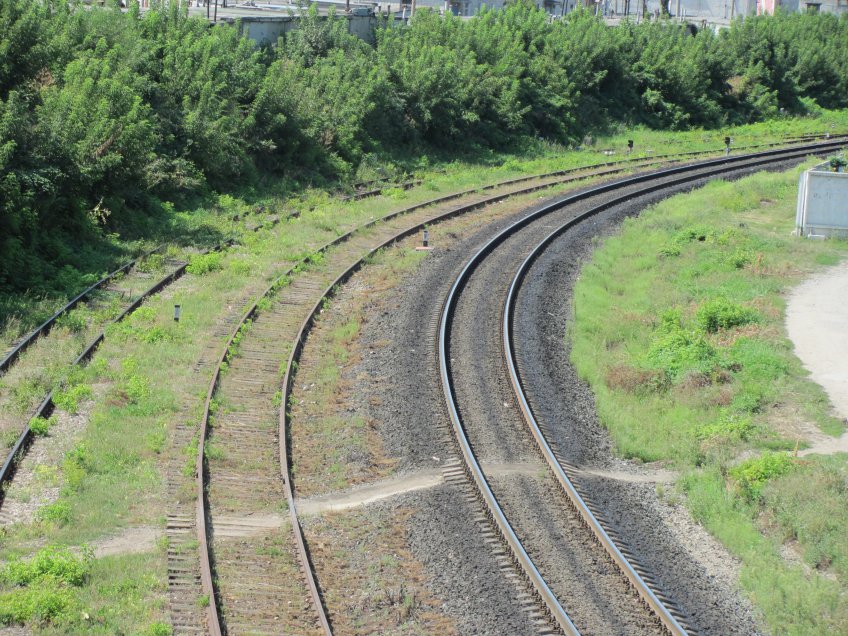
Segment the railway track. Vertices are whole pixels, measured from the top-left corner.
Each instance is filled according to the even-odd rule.
[[[9,373],[20,371],[19,366],[27,364],[25,358],[32,357],[32,363],[39,367],[50,366],[69,369],[61,374],[66,377],[70,369],[86,365],[104,340],[106,326],[120,322],[141,306],[143,302],[181,278],[186,272],[188,261],[163,259],[165,273],[151,284],[152,275],[138,270],[139,264],[148,257],[164,250],[164,246],[159,246],[124,264],[79,294],[57,311],[51,318],[16,343],[0,362],[0,372]],[[49,389],[32,409],[22,414],[9,407],[9,395],[0,396],[0,432],[20,430],[0,468],[0,506],[17,467],[31,444],[34,436],[29,424],[36,417],[47,418],[53,413],[55,389]],[[72,348],[58,346],[47,340],[51,331],[66,316],[82,304],[92,311],[92,319],[80,337],[91,337],[78,353]],[[201,253],[218,251],[232,245],[236,239],[230,238]],[[256,232],[267,225],[260,223],[252,228]],[[65,355],[72,351],[75,356],[71,361]],[[8,521],[0,511],[0,522]],[[276,217],[270,220],[270,224],[276,224]],[[41,347],[40,351],[29,350]]]
[[[276,280],[234,326],[209,385],[197,453],[196,519],[203,598],[208,599],[205,631],[211,634],[239,633],[251,626],[263,634],[284,629],[282,614],[293,608],[288,617],[306,631],[332,633],[331,622],[323,605],[299,523],[294,502],[289,450],[287,406],[303,344],[324,301],[375,251],[435,223],[506,198],[593,176],[605,176],[622,171],[621,167],[591,171],[585,168],[513,180],[483,188],[489,190],[535,181],[532,185],[484,197],[477,191],[465,191],[406,208],[343,235]],[[299,565],[302,579],[299,586],[286,579],[289,590],[280,589],[280,573],[287,573],[293,558]],[[255,543],[274,545],[278,562],[255,558]],[[432,207],[466,197],[473,200],[437,213]],[[279,519],[279,503],[284,497],[287,502],[287,522]],[[288,545],[280,534],[280,528],[291,530]],[[734,158],[719,160],[720,164],[740,160]],[[798,156],[811,150],[806,146]],[[642,160],[609,163],[635,163]]]
[[[585,596],[602,598],[597,609],[575,602],[572,583],[587,566],[577,563],[570,581],[561,580],[564,561],[550,558],[550,551],[559,549],[566,534],[535,528],[536,515],[574,526],[574,518],[591,532],[592,538],[622,575],[625,595],[631,587],[666,633],[685,634],[688,630],[683,616],[651,583],[652,579],[605,528],[593,502],[583,499],[550,445],[525,396],[513,350],[513,321],[516,292],[534,259],[558,236],[609,208],[663,191],[672,192],[687,184],[732,172],[803,157],[804,151],[772,151],[753,156],[714,161],[632,177],[567,196],[536,210],[499,232],[468,261],[447,296],[440,321],[438,351],[441,379],[459,453],[503,542],[527,578],[554,624],[564,633],[577,634],[580,624],[593,632],[646,631],[645,623],[620,623],[604,613],[614,608],[615,619],[640,620],[627,614],[633,609],[592,584],[585,585]],[[518,459],[508,453],[529,453],[526,446],[532,440],[533,452],[541,455],[551,477],[569,504],[572,519],[556,520],[557,510],[548,510],[540,498],[546,490],[533,485],[496,483],[486,477],[477,453],[505,461]],[[500,324],[495,341],[485,338],[493,316]],[[521,499],[535,501],[533,516],[522,510]],[[529,429],[529,436],[507,428],[523,424]],[[486,360],[502,360],[507,372],[499,365],[487,365]],[[833,143],[821,146],[829,150],[838,147]],[[518,413],[509,413],[516,402]],[[515,277],[503,276],[517,270]],[[503,304],[492,298],[505,298]],[[504,446],[511,450],[504,456]]]
[[[145,299],[158,292],[183,274],[188,263],[179,261],[167,261],[165,275],[151,285],[150,280],[134,270],[140,259],[136,259],[117,270],[75,298],[38,329],[26,337],[5,359],[9,364],[6,368],[8,375],[18,374],[0,402],[0,428],[4,432],[20,431],[17,438],[7,454],[0,470],[0,485],[8,484],[13,477],[16,466],[26,452],[33,438],[29,423],[35,417],[47,418],[53,413],[55,389],[48,389],[36,406],[28,405],[22,410],[13,407],[15,385],[25,385],[29,373],[45,367],[58,369],[61,376],[66,376],[70,369],[85,365],[103,341],[106,325],[119,322],[140,306]],[[78,350],[75,343],[80,337],[74,338],[72,342],[60,343],[53,342],[48,335],[55,324],[81,304],[92,310],[94,318],[80,336],[91,339]],[[0,505],[7,489],[0,487]],[[119,279],[118,274],[127,274]]]

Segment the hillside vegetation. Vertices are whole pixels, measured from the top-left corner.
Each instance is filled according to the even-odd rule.
[[[87,8],[61,0],[4,0],[0,5],[0,291],[48,291],[58,279],[68,289],[96,258],[108,260],[109,234],[152,237],[163,231],[170,209],[166,203],[213,191],[229,193],[266,175],[295,189],[303,180],[328,182],[355,174],[364,157],[379,162],[441,149],[449,154],[513,147],[537,138],[568,144],[623,123],[673,129],[742,123],[817,107],[838,108],[848,105],[848,46],[848,19],[798,15],[748,19],[717,36],[706,30],[691,38],[681,26],[659,22],[610,28],[586,13],[577,12],[553,22],[542,12],[522,3],[466,20],[419,11],[408,28],[377,28],[375,47],[347,34],[344,19],[322,20],[313,12],[302,20],[302,26],[272,48],[257,49],[234,28],[186,17],[175,4],[152,0],[150,11]]]

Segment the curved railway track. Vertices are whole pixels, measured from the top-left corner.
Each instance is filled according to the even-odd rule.
[[[108,286],[133,271],[136,266],[146,258],[163,250],[165,246],[158,246],[121,266],[73,298],[45,322],[18,342],[0,362],[0,372],[8,372],[31,345],[46,337],[58,321],[82,303],[103,303],[103,299],[94,297],[98,291],[111,293],[114,301],[126,302],[115,317],[105,321],[100,330],[71,362],[68,369],[85,365],[92,357],[104,340],[106,325],[119,323],[141,306],[143,302],[181,278],[186,272],[188,261],[170,261],[171,269],[158,280],[135,295],[126,280],[121,280],[123,288],[110,290]],[[0,467],[0,507],[2,505],[9,482],[13,479],[16,468],[33,441],[33,435],[28,422],[37,417],[49,418],[54,409],[53,399],[55,390],[50,389],[32,413],[21,419],[23,427]],[[201,253],[206,254],[224,249],[235,242],[236,238],[229,238]],[[252,229],[257,231],[268,225],[260,224]],[[144,278],[133,282],[139,285],[144,285]],[[275,218],[270,221],[271,226],[278,222]]]
[[[535,236],[550,226],[541,226],[553,213],[600,198],[595,204],[564,221],[554,221],[557,229],[547,234],[521,263],[510,283],[502,311],[502,355],[520,411],[539,452],[574,510],[634,590],[669,634],[686,634],[685,622],[676,607],[667,607],[666,600],[646,582],[647,575],[638,564],[633,565],[593,512],[594,506],[583,499],[553,452],[536,420],[524,394],[512,347],[512,317],[515,310],[516,292],[532,261],[559,235],[601,211],[638,197],[729,172],[805,156],[803,152],[771,151],[753,157],[714,161],[642,175],[607,184],[565,197],[534,211],[498,233],[470,259],[454,283],[445,301],[439,328],[438,353],[441,379],[458,448],[467,472],[473,480],[492,520],[499,529],[503,542],[532,585],[551,618],[564,633],[579,633],[562,604],[562,594],[556,595],[528,554],[531,550],[523,545],[485,475],[475,453],[475,439],[484,447],[487,443],[479,430],[482,424],[499,420],[496,407],[479,417],[489,422],[475,422],[469,435],[469,414],[475,413],[481,406],[456,391],[456,357],[468,351],[453,352],[451,333],[463,292],[476,272],[489,257],[508,240],[535,224]],[[459,364],[460,372],[466,375],[465,384],[491,400],[499,399],[496,388],[480,379],[473,368],[481,363]],[[475,325],[462,331],[465,336],[479,327],[482,297],[493,292],[490,276],[483,292],[472,296]],[[469,349],[487,352],[482,339]],[[605,195],[627,188],[627,194],[610,198]],[[500,490],[507,499],[515,497],[503,486]],[[528,537],[533,533],[524,528],[522,533]],[[504,265],[501,261],[496,269],[502,271]],[[509,501],[510,507],[517,508],[515,501]],[[837,147],[831,143],[826,149]]]
[[[277,486],[288,503],[288,516],[308,602],[314,614],[308,625],[317,632],[332,633],[332,626],[324,608],[297,517],[291,482],[287,407],[299,358],[311,327],[325,300],[333,295],[334,289],[356,271],[370,254],[432,224],[506,198],[593,176],[605,176],[622,171],[622,167],[582,174],[591,166],[534,177],[526,177],[442,197],[401,210],[340,236],[274,282],[253,304],[231,333],[209,385],[196,458],[197,482],[196,529],[200,546],[200,568],[204,597],[210,600],[206,614],[206,631],[211,634],[236,633],[247,625],[262,623],[269,631],[279,630],[279,597],[268,590],[268,572],[261,572],[263,564],[244,561],[246,554],[236,551],[220,559],[218,537],[227,535],[228,523],[238,526],[237,530],[262,534],[263,526],[245,527],[243,517],[237,524],[225,514],[235,507],[230,498],[237,492],[248,509],[241,511],[248,517],[257,511],[249,507],[256,502],[267,511],[268,497],[276,487],[265,484],[271,469],[280,477]],[[279,449],[254,473],[219,474],[207,455],[208,442],[222,445],[237,456],[241,447],[254,457],[266,452],[269,438]],[[435,214],[427,208],[477,193],[534,180],[544,182],[483,198]],[[265,590],[272,605],[265,607],[246,607],[239,602],[258,589]],[[757,160],[749,156],[724,158],[708,164],[718,166],[745,161],[758,166]],[[227,413],[215,413],[217,399],[241,401]],[[654,165],[658,158],[611,162],[600,167],[641,162]],[[805,146],[792,150],[797,158],[824,146]],[[755,155],[764,164],[775,160],[778,150]],[[268,406],[277,411],[277,426],[268,429]],[[277,375],[279,359],[286,359],[281,390]],[[258,419],[245,416],[258,408],[265,413]],[[596,190],[612,191],[617,185],[604,185]],[[558,624],[568,630],[567,615]],[[231,569],[222,577],[222,564]],[[566,179],[544,180],[567,174]],[[693,170],[685,166],[671,172]],[[285,295],[277,293],[285,286]],[[248,494],[255,486],[256,495]],[[251,575],[257,582],[252,588]],[[240,616],[240,609],[250,610]]]

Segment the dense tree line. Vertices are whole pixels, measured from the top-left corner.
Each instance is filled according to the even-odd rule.
[[[313,174],[331,178],[353,172],[365,153],[408,152],[427,147],[502,148],[532,136],[568,143],[619,121],[667,128],[710,127],[772,117],[781,110],[800,111],[815,104],[831,108],[848,106],[848,20],[826,15],[786,15],[741,19],[717,36],[707,30],[692,36],[681,26],[662,21],[610,28],[587,13],[575,12],[558,21],[522,2],[466,20],[419,11],[408,28],[378,25],[373,46],[347,34],[345,19],[322,20],[313,12],[277,46],[258,50],[231,25],[214,26],[181,13],[177,4],[153,0],[150,12],[88,9],[64,0],[0,0],[0,289],[38,287],[39,281],[57,275],[53,265],[73,261],[65,239],[125,226],[176,193],[230,188],[235,181],[251,181],[258,174]]]

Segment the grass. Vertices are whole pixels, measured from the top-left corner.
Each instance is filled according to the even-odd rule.
[[[85,430],[65,456],[56,476],[61,496],[32,523],[12,525],[0,539],[0,560],[33,555],[39,545],[78,546],[163,517],[166,509],[165,468],[174,456],[192,472],[194,452],[185,460],[183,448],[172,447],[171,440],[176,423],[197,424],[209,377],[193,370],[205,347],[224,346],[223,338],[215,332],[224,315],[241,315],[250,302],[278,275],[339,234],[387,212],[446,193],[508,178],[590,163],[607,158],[596,150],[561,154],[555,149],[541,150],[529,157],[500,156],[485,162],[453,162],[422,170],[423,185],[410,191],[393,192],[391,197],[341,203],[325,192],[304,189],[294,198],[281,200],[270,185],[267,191],[245,193],[243,197],[222,196],[198,210],[173,211],[170,229],[162,234],[172,243],[167,256],[188,256],[192,251],[216,242],[233,230],[232,215],[262,209],[283,219],[276,229],[240,233],[240,243],[211,259],[194,259],[195,271],[144,304],[130,319],[108,330],[106,341],[88,368],[64,387],[101,385],[105,398],[95,397]],[[87,581],[73,594],[83,614],[101,617],[94,623],[69,630],[87,633],[168,633],[162,617],[167,582],[164,554],[154,553],[93,559]],[[22,296],[7,313],[17,317],[7,324],[6,337],[35,323],[47,305],[39,300]],[[656,136],[655,152],[694,149],[697,144],[718,149],[717,136],[693,132],[687,136]],[[804,132],[829,125],[828,116],[791,124]],[[54,376],[33,383],[32,394],[61,382],[65,375],[58,370]],[[29,625],[35,632],[62,633],[60,621]],[[357,326],[347,323],[336,334],[339,344],[355,336]],[[61,329],[70,333],[92,317],[82,312]],[[182,320],[177,324],[172,321],[173,304],[182,304]],[[413,265],[416,254],[394,255],[398,262]],[[142,268],[155,271],[161,264],[153,258]],[[336,460],[335,474],[345,478],[341,460]],[[767,133],[778,136],[790,131],[783,128]],[[333,382],[333,371],[327,368],[325,380]],[[192,497],[192,493],[180,491],[180,497]],[[114,312],[109,305],[98,311]]]
[[[824,391],[812,382],[794,354],[783,327],[786,291],[823,265],[835,264],[848,255],[845,241],[811,242],[792,237],[798,169],[781,174],[761,173],[734,183],[714,182],[693,193],[672,198],[625,222],[619,234],[606,239],[583,269],[574,291],[574,317],[569,334],[571,360],[596,393],[598,413],[622,456],[648,462],[663,460],[681,473],[678,489],[695,517],[742,561],[741,583],[775,633],[796,634],[844,633],[848,628],[848,611],[843,600],[848,590],[848,520],[845,504],[848,456],[794,458],[789,452],[803,435],[797,421],[806,422],[833,436],[841,433],[844,425],[834,416]],[[797,561],[785,556],[797,552]]]
[[[368,307],[393,288],[404,273],[413,269],[428,254],[408,247],[393,247],[376,252],[367,259],[368,266],[360,276],[367,293],[359,293],[343,300],[341,306],[328,305],[313,331],[302,365],[298,368],[297,381],[292,396],[295,402],[292,412],[292,437],[299,442],[292,448],[293,472],[297,479],[299,496],[346,488],[356,483],[388,475],[393,464],[385,456],[374,426],[359,415],[349,412],[352,382],[349,376],[350,369],[359,359],[358,338]]]

